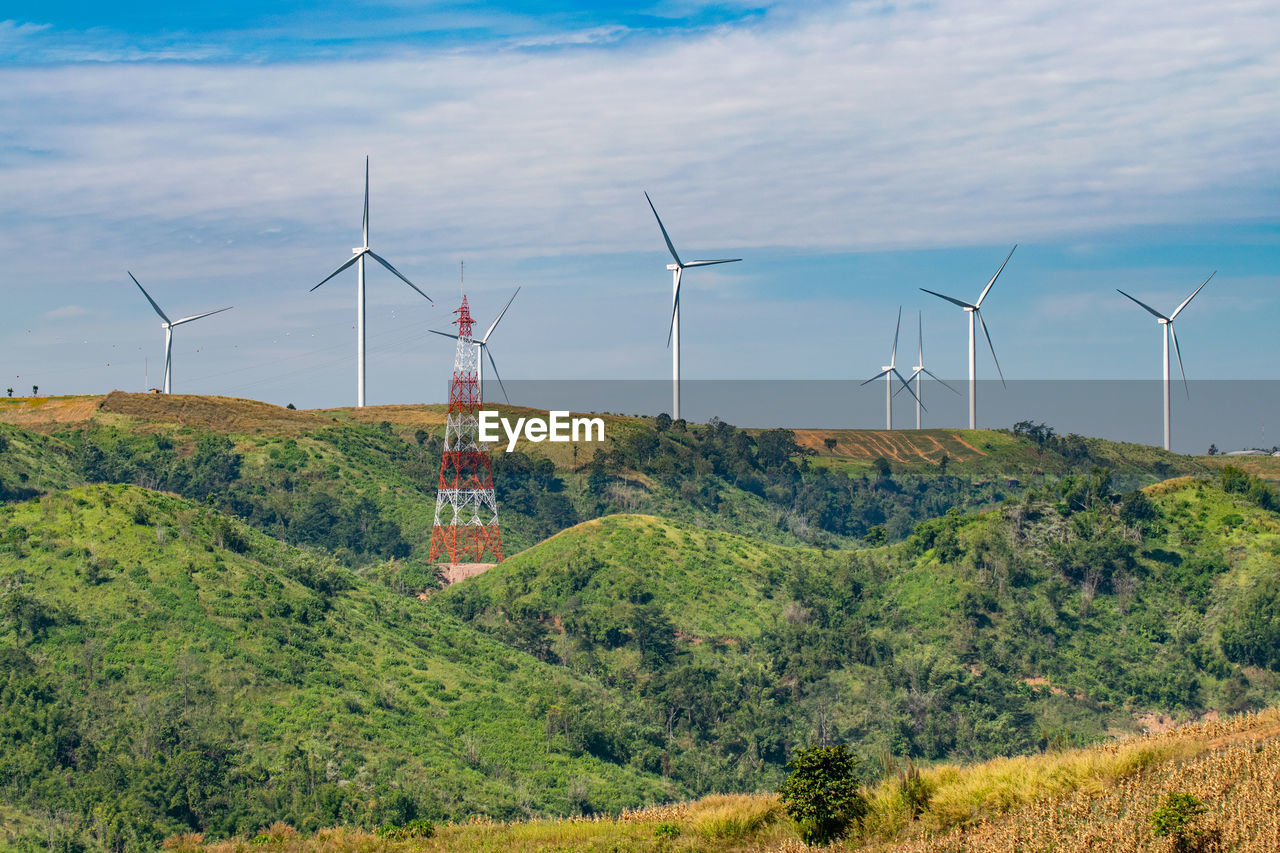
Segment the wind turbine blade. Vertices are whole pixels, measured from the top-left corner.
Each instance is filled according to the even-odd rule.
[[[229,310],[235,306],[228,306],[228,307],[183,318],[170,323],[171,326],[176,326]]]
[[[923,343],[922,320],[922,310],[918,314],[918,364],[921,365],[921,369],[923,369]]]
[[[362,225],[363,237],[364,241],[363,245],[368,248],[369,242],[369,158],[367,154],[366,159],[366,169],[364,195],[364,203]]]
[[[974,307],[980,307],[983,301],[999,276],[1007,264],[1013,253],[1016,249],[1017,245],[1015,244],[998,270],[983,291],[976,303]]]
[[[910,375],[912,376],[907,377],[906,382],[908,384],[914,380],[921,373],[921,369],[917,369]],[[895,398],[903,390],[901,386],[892,393]]]
[[[1184,383],[1184,390],[1189,400],[1189,385],[1187,380],[1180,353],[1180,350],[1173,326],[1171,322],[1168,326],[1169,332],[1172,338],[1179,367]]]
[[[409,280],[387,261],[375,253],[371,250],[366,250],[371,257],[421,295],[434,305],[434,301],[426,294]]]
[[[1154,316],[1159,319],[1168,321],[1171,318],[1168,318],[1148,305],[1142,302],[1124,291],[1117,288],[1117,291],[1146,310]]]
[[[1174,320],[1178,315],[1195,297],[1200,291],[1216,274],[1216,269],[1183,303],[1179,305],[1177,309],[1170,315],[1170,321]]]
[[[910,387],[909,383],[895,367],[892,372],[899,380],[902,385],[920,405],[923,411],[927,411],[927,409],[920,400],[913,389]]]
[[[741,261],[743,259],[740,258],[736,259],[699,260],[683,263],[682,266],[687,267],[721,264]]]
[[[958,390],[927,369],[922,369],[922,372],[941,384],[945,387],[957,394],[961,394]]]
[[[652,210],[661,230],[667,246],[673,258],[678,266],[684,266],[679,257],[660,218],[657,213],[653,204],[646,191],[645,196]]]
[[[503,384],[495,362],[487,345],[484,346],[484,351],[490,362],[494,372],[495,376],[498,380],[505,399],[508,404],[510,403],[507,393]]]
[[[902,309],[900,305],[896,328],[895,329],[895,335],[891,355],[891,365],[896,365],[896,350],[899,337]]]
[[[680,271],[679,267],[676,271],[675,284],[673,295],[673,304],[668,337],[667,346],[670,347],[672,343],[674,328],[674,324],[678,308],[680,285]]]
[[[429,332],[455,340],[459,338],[458,334],[453,334],[431,329],[426,330]]]
[[[860,386],[866,385],[879,379],[892,371],[890,369],[886,369],[861,383],[860,382]]]
[[[485,333],[482,339],[482,343],[487,343],[489,337],[503,317],[521,288],[517,287],[516,291],[506,304],[500,313]]]
[[[918,288],[922,291],[936,296],[963,308],[973,309],[975,306],[957,299],[945,295],[925,288]]]
[[[155,311],[167,324],[171,321],[168,318],[157,304],[132,274],[133,273],[127,271],[130,277],[142,292]]]
[[[364,252],[355,255],[340,266],[322,280],[316,285],[311,288],[309,292],[313,292],[321,286],[357,262],[364,253]]]
[[[994,347],[990,336],[980,311],[977,311],[977,317],[987,341],[996,366],[1002,382],[1002,386],[1007,387],[998,360],[994,351]]]

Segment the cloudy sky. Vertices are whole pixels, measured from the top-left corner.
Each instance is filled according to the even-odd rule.
[[[934,371],[955,378],[966,373],[964,314],[917,289],[925,286],[972,301],[1015,243],[1019,247],[983,308],[1008,378],[1156,378],[1160,336],[1154,320],[1114,291],[1118,286],[1169,311],[1213,271],[1218,275],[1178,321],[1179,339],[1191,378],[1280,378],[1275,330],[1280,326],[1280,20],[1273,0],[1216,3],[1006,0],[765,4],[511,2],[500,4],[319,3],[111,4],[53,1],[0,12],[0,242],[8,262],[1,276],[0,372],[17,393],[91,393],[158,385],[164,332],[125,272],[131,270],[172,317],[232,305],[235,310],[176,329],[174,389],[324,406],[354,401],[354,271],[308,293],[359,241],[364,156],[371,156],[371,245],[436,300],[435,308],[380,268],[369,273],[369,403],[441,399],[454,353],[426,328],[446,325],[459,298],[459,260],[476,315],[487,324],[517,284],[524,288],[493,340],[504,379],[668,377],[669,258],[642,192],[649,191],[683,257],[744,257],[743,263],[689,271],[681,299],[686,377],[845,379],[873,375],[886,360],[899,305],[912,323],[903,343],[913,356],[915,312],[923,311],[926,356]],[[979,375],[995,375],[985,353]]]

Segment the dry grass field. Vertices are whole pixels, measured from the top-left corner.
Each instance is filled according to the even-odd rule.
[[[1072,851],[1116,851],[1120,853],[1171,853],[1179,848],[1153,832],[1150,819],[1169,793],[1190,794],[1204,803],[1204,810],[1191,824],[1191,845],[1181,849],[1201,853],[1274,853],[1280,849],[1280,710],[1215,720],[1094,747],[995,760],[969,766],[942,765],[922,769],[910,795],[897,772],[867,791],[870,810],[860,829],[831,849],[852,853],[1066,853]],[[616,816],[502,823],[483,820],[439,826],[430,838],[400,838],[353,828],[326,829],[307,836],[278,823],[254,837],[209,843],[192,834],[166,840],[165,849],[190,853],[394,853],[462,851],[469,853],[534,853],[577,850],[622,853],[794,853],[805,848],[774,794],[710,796],[693,802],[644,809]]]

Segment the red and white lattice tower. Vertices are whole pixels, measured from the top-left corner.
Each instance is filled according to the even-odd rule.
[[[429,559],[434,560],[447,556],[450,563],[482,562],[487,552],[495,562],[502,562],[501,539],[491,465],[487,446],[480,444],[478,434],[478,416],[481,400],[478,372],[479,349],[472,340],[473,321],[464,295],[460,308],[456,310],[458,333],[454,372],[451,380],[445,439]]]

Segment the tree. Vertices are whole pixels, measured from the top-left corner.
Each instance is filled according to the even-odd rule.
[[[1187,853],[1197,848],[1197,842],[1204,833],[1203,829],[1195,825],[1197,817],[1207,809],[1196,796],[1184,793],[1172,792],[1165,796],[1160,807],[1153,812],[1150,822],[1153,833],[1156,837],[1169,837],[1173,843],[1173,849],[1179,853]]]
[[[660,433],[667,431],[672,426],[672,419],[670,415],[664,412],[657,415],[655,419],[655,429]]]
[[[824,440],[824,444],[828,451],[833,451],[836,447],[838,442],[836,438],[832,437],[825,437]]]
[[[1217,455],[1218,449],[1214,443],[1211,443],[1208,449],[1207,454],[1211,456]]]
[[[32,389],[32,396],[37,396],[38,394],[38,385],[33,384]]]
[[[7,390],[7,395],[8,397],[12,397],[14,389],[12,387],[8,387]]]
[[[808,844],[825,845],[844,836],[852,824],[867,812],[867,803],[858,778],[859,760],[842,744],[830,747],[815,746],[795,751],[788,766],[790,774],[778,791],[789,816],[798,823],[803,840]]]

